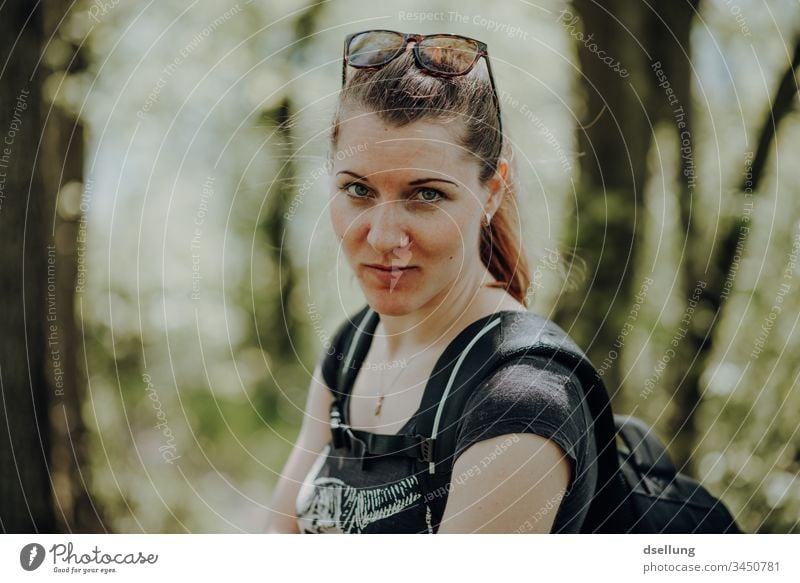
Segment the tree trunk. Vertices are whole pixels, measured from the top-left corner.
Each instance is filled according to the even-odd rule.
[[[568,244],[574,244],[577,255],[587,262],[584,294],[572,294],[561,299],[554,319],[574,332],[600,370],[612,396],[623,388],[619,355],[625,347],[622,333],[639,290],[652,273],[637,273],[634,267],[640,264],[637,251],[644,247],[644,190],[647,174],[646,162],[655,127],[662,121],[673,125],[677,135],[690,131],[691,112],[689,35],[692,19],[700,0],[652,5],[641,2],[577,0],[573,3],[581,18],[559,19],[578,43],[587,106],[586,127],[578,128],[581,156],[581,177],[574,218],[568,231]],[[694,412],[699,402],[697,382],[702,366],[691,367],[680,387],[674,374],[665,374],[662,387],[673,393],[675,415],[668,429],[670,436],[681,435],[674,451],[682,464],[695,440]],[[696,252],[694,223],[688,220],[693,192],[694,158],[681,158],[679,198],[691,264]],[[707,331],[692,328],[681,346],[687,352],[700,345],[707,351],[708,343],[700,341]],[[682,374],[693,360],[684,351],[672,361],[671,372]],[[691,290],[695,286],[694,268],[687,268],[686,286]],[[666,78],[674,94],[668,94],[663,83]],[[689,168],[693,184],[683,174]],[[600,58],[614,57],[611,65]]]
[[[286,364],[297,362],[298,347],[306,344],[303,337],[310,317],[303,318],[296,304],[299,283],[288,243],[291,219],[287,217],[299,180],[293,129],[296,124],[294,100],[288,93],[275,108],[261,112],[261,119],[270,127],[274,128],[274,138],[281,162],[280,173],[268,195],[269,199],[265,217],[258,227],[258,231],[265,241],[280,281],[276,282],[277,297],[271,297],[261,294],[256,310],[258,345],[268,352],[274,361]],[[306,9],[294,24],[294,38],[301,39],[295,43],[287,56],[287,63],[302,63],[326,5],[317,3]],[[264,410],[275,410],[275,392],[262,394]],[[306,375],[298,375],[297,383],[293,382],[290,365],[287,386],[299,386],[299,381]]]
[[[49,404],[52,398],[45,374],[47,367],[54,368],[48,354],[48,303],[55,300],[55,290],[47,286],[48,266],[47,200],[40,175],[35,169],[39,140],[42,134],[41,87],[42,76],[37,67],[43,36],[41,4],[32,10],[27,3],[5,3],[0,13],[0,54],[8,57],[0,86],[0,244],[3,252],[0,256],[0,320],[5,331],[0,349],[0,526],[5,533],[51,533],[55,525],[50,468],[50,445]]]
[[[585,119],[578,132],[580,159],[580,177],[574,211],[566,226],[564,244],[576,254],[568,268],[584,274],[579,291],[562,296],[557,303],[553,319],[570,332],[585,348],[588,355],[598,367],[613,398],[621,384],[619,361],[614,358],[623,348],[615,345],[634,295],[640,283],[634,273],[636,241],[641,240],[641,213],[646,172],[646,155],[652,134],[646,112],[640,100],[648,97],[647,59],[637,44],[646,30],[643,6],[614,0],[599,6],[590,0],[575,0],[574,5],[578,15],[560,16],[560,22],[577,42],[585,101]],[[621,63],[620,71],[600,60],[598,49]]]
[[[646,161],[655,123],[666,114],[651,65],[665,49],[688,37],[688,24],[692,9],[684,3],[677,7],[658,8],[662,12],[674,11],[683,17],[679,30],[669,29],[678,22],[662,23],[645,3],[613,0],[600,4],[590,0],[575,0],[577,15],[561,13],[559,21],[577,42],[586,107],[584,125],[578,128],[581,157],[580,178],[574,215],[567,227],[565,241],[586,264],[583,293],[573,293],[559,299],[554,319],[579,339],[587,349],[587,353],[602,371],[610,392],[615,393],[621,386],[619,359],[608,356],[618,354],[624,346],[617,343],[635,295],[649,273],[635,274],[637,252],[643,239],[644,188],[647,177]],[[610,360],[610,366],[598,366]]]
[[[53,436],[51,474],[53,478],[55,501],[58,510],[56,528],[62,532],[105,532],[104,521],[90,494],[91,471],[87,449],[87,431],[81,414],[86,381],[79,365],[82,344],[75,317],[76,280],[78,264],[85,248],[86,212],[91,203],[91,184],[83,185],[84,151],[83,125],[60,104],[60,94],[53,97],[55,103],[43,103],[46,114],[38,168],[43,182],[47,219],[45,227],[55,262],[53,266],[56,294],[57,319],[47,323],[55,327],[50,345],[51,361],[57,354],[63,373],[60,381],[48,374],[51,385],[50,394],[54,395],[50,412]],[[59,38],[58,26],[63,25],[64,13],[71,5],[66,2],[47,3],[43,16],[45,38]],[[64,63],[51,63],[58,73],[76,74],[86,68],[83,56],[77,47],[70,43],[71,52],[64,51]]]
[[[670,395],[670,407],[664,427],[671,455],[679,468],[693,475],[693,451],[699,435],[696,419],[702,398],[699,383],[710,353],[713,330],[718,318],[706,318],[708,311],[704,300],[705,290],[717,286],[723,278],[718,274],[704,272],[707,259],[702,250],[713,248],[713,241],[704,240],[696,220],[698,204],[693,201],[696,194],[697,163],[693,128],[692,85],[690,38],[691,22],[700,1],[663,3],[658,9],[660,18],[653,16],[647,38],[654,63],[651,67],[651,78],[654,83],[651,104],[654,119],[669,125],[678,145],[676,177],[678,204],[680,211],[681,240],[679,244],[683,251],[676,269],[683,271],[683,276],[678,278],[682,289],[681,299],[686,304],[681,322],[671,335],[677,345],[673,356],[661,377],[661,389]],[[673,93],[669,95],[665,81]]]
[[[292,129],[291,121],[293,108],[291,98],[287,96],[275,110],[264,114],[276,127],[277,141],[286,147],[286,159],[281,166],[280,177],[274,182],[275,186],[268,195],[270,198],[266,217],[258,228],[265,239],[274,265],[279,274],[279,279],[276,283],[278,298],[269,298],[265,305],[271,308],[270,313],[257,320],[264,323],[259,334],[259,341],[277,362],[290,363],[296,361],[296,349],[293,344],[298,342],[294,332],[303,328],[295,311],[290,308],[292,294],[297,284],[291,256],[287,244],[289,221],[284,217],[291,204],[294,185],[298,184],[297,175],[297,165],[294,160]]]

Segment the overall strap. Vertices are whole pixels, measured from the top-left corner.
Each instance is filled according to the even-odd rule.
[[[360,461],[361,469],[366,469],[372,459],[387,456],[406,456],[426,462],[431,459],[432,451],[430,440],[427,436],[402,434],[394,435],[379,434],[350,428],[350,420],[346,418],[347,406],[355,379],[368,351],[370,340],[379,320],[379,315],[367,306],[354,316],[348,332],[341,335],[341,343],[343,359],[337,372],[333,400],[330,410],[330,423],[333,446],[337,448],[346,447]]]
[[[356,324],[348,336],[344,356],[337,380],[337,386],[343,400],[348,398],[350,389],[366,355],[367,349],[370,343],[370,339],[378,323],[378,314],[368,306],[357,313],[354,319]]]

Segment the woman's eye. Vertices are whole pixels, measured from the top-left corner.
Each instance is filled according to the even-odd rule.
[[[444,198],[443,194],[437,190],[431,189],[422,189],[418,191],[418,193],[422,201],[425,202],[436,202]]]
[[[432,203],[438,202],[446,198],[444,194],[437,190],[428,188],[423,188],[415,192],[417,202]],[[361,183],[353,182],[343,187],[342,190],[353,198],[358,199],[362,199],[367,198],[370,194],[370,189]]]
[[[343,190],[348,193],[353,195],[357,198],[363,198],[369,193],[369,189],[362,184],[358,183],[352,183],[346,186],[345,186]]]

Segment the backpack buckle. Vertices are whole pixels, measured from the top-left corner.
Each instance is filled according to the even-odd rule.
[[[420,440],[419,444],[420,454],[418,459],[429,463],[433,461],[433,439],[425,436],[420,436]]]

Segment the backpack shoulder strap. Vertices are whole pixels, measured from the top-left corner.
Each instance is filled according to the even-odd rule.
[[[617,433],[628,450],[629,460],[640,470],[652,475],[657,475],[666,480],[674,479],[678,473],[677,469],[672,461],[666,448],[646,423],[636,417],[616,414],[614,417]]]

